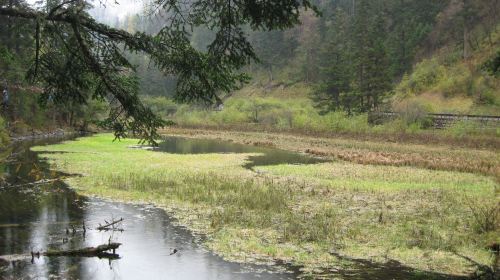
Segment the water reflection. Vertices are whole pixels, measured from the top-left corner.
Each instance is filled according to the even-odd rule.
[[[283,164],[312,164],[326,162],[326,160],[288,151],[278,149],[240,144],[206,139],[193,139],[177,137],[165,137],[159,145],[158,150],[164,152],[178,154],[196,154],[219,153],[257,153],[258,155],[249,157],[249,162],[244,166],[250,169],[257,166],[263,166]]]
[[[50,171],[46,163],[37,159],[36,154],[29,151],[29,145],[48,143],[24,143],[15,147],[13,151],[14,156],[0,166],[4,173],[0,189],[0,255],[26,254],[32,251],[44,251],[48,249],[73,249],[99,245],[112,241],[124,243],[117,251],[121,258],[113,261],[96,258],[45,257],[35,258],[33,265],[28,258],[0,267],[0,279],[30,279],[34,278],[51,279],[261,279],[292,279],[298,275],[291,273],[277,273],[281,268],[276,268],[274,273],[266,267],[243,265],[227,262],[205,250],[195,238],[186,229],[174,225],[170,217],[162,210],[151,206],[116,203],[80,196],[59,181],[53,181],[47,184],[27,185],[27,183],[45,179],[53,179],[61,175]],[[124,217],[123,232],[100,232],[93,229],[105,220],[114,218]],[[90,229],[83,235],[82,225],[83,221]],[[179,252],[170,256],[172,248],[177,248]],[[73,225],[76,230],[75,234],[71,233]]]

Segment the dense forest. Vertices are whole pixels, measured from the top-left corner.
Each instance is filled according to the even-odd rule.
[[[176,100],[187,101],[175,94],[178,88],[176,75],[160,70],[150,57],[140,52],[124,50],[124,54],[136,71],[141,99],[162,117],[186,125],[197,125],[209,118],[213,124],[261,123],[277,128],[303,128],[326,125],[318,130],[327,130],[341,123],[355,123],[350,127],[358,127],[366,117],[365,113],[375,110],[386,111],[406,111],[410,108],[415,109],[405,127],[426,112],[441,113],[498,114],[500,82],[486,66],[493,65],[499,48],[498,15],[500,4],[492,0],[471,1],[467,0],[426,1],[406,0],[340,0],[336,1],[312,1],[317,9],[305,11],[300,17],[300,25],[290,29],[256,30],[247,25],[242,28],[258,59],[238,70],[250,74],[249,78],[237,86],[239,90],[219,91],[221,98],[215,106],[225,103],[225,112],[213,113],[214,103],[196,100],[188,106],[176,104]],[[22,119],[16,130],[26,130],[21,123],[27,123],[36,128],[61,124],[85,126],[103,118],[109,111],[101,100],[86,103],[81,100],[53,100],[45,95],[35,94],[40,90],[29,78],[29,70],[33,71],[33,31],[28,24],[2,17],[0,74],[4,86],[26,94],[11,94],[16,110],[10,113],[16,123],[18,114]],[[123,5],[134,5],[134,9],[118,14],[99,4],[85,8],[99,21],[131,33],[140,32],[155,34],[168,22],[168,16],[152,16],[147,4],[127,1]],[[206,53],[218,30],[207,26],[195,26],[187,29],[192,47]],[[49,113],[53,101],[63,101],[58,113]],[[9,1],[8,5],[28,5],[21,1]],[[270,121],[265,111],[274,111]],[[303,114],[302,121],[291,117]],[[425,127],[420,119],[417,127]],[[362,124],[362,130],[367,130],[367,124]],[[323,118],[329,114],[335,117]]]
[[[225,126],[238,127],[258,124],[278,130],[353,131],[415,131],[426,127],[425,113],[441,113],[498,115],[500,101],[498,80],[486,65],[493,64],[499,48],[498,15],[500,4],[496,1],[441,1],[381,0],[373,1],[353,0],[314,1],[320,12],[319,16],[311,11],[301,14],[301,25],[288,30],[259,31],[245,30],[260,60],[242,68],[253,78],[247,83],[241,85],[239,90],[223,95],[225,109],[212,111],[214,106],[199,103],[190,106],[178,105],[172,98],[175,94],[175,76],[166,76],[152,67],[147,57],[133,54],[129,57],[138,67],[144,101],[161,115],[183,125],[194,126]],[[160,19],[152,20],[139,14],[129,14],[120,18],[106,16],[101,9],[95,13],[102,20],[129,31],[140,30],[153,33]],[[403,119],[374,128],[367,123],[367,113],[375,110],[403,112]],[[205,51],[215,32],[203,26],[191,30],[191,45]],[[474,133],[467,124],[460,123],[450,130],[459,135]]]
[[[265,87],[282,83],[286,86],[304,82],[313,86],[318,106],[325,110],[343,110],[349,112],[366,112],[380,106],[385,98],[395,92],[403,93],[410,84],[426,81],[409,81],[415,65],[422,61],[447,66],[457,62],[471,60],[478,51],[490,52],[476,64],[492,59],[498,46],[497,37],[499,4],[495,1],[404,1],[384,0],[372,1],[315,1],[322,14],[318,17],[313,12],[302,15],[301,25],[290,30],[265,32],[247,31],[260,61],[245,68]],[[149,68],[147,59],[135,55],[132,59],[139,65],[139,74],[143,81],[143,93],[149,95],[173,95],[175,78],[164,78],[160,73]],[[130,15],[110,22],[129,31],[140,30],[155,32],[155,22],[140,15]],[[192,33],[192,44],[199,49],[205,49],[215,33],[206,28],[197,28]],[[464,94],[471,96],[477,95],[477,103],[497,102],[493,96],[480,96],[477,89],[472,89]],[[485,83],[487,95],[492,95],[497,86]],[[480,67],[469,69],[472,76],[482,75]],[[412,85],[418,91],[427,85]],[[439,63],[432,60],[434,56],[439,56]],[[446,56],[439,53],[446,52]]]

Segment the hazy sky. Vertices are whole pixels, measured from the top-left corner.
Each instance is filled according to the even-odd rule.
[[[102,4],[97,0],[93,1],[95,8],[106,8],[106,14],[117,16],[121,18],[128,14],[132,14],[141,13],[144,6],[144,1],[140,0],[101,0]]]
[[[100,0],[102,1],[96,0],[91,0],[95,8],[95,9],[99,9],[106,8],[106,14],[109,15],[117,16],[121,18],[128,14],[134,14],[139,13],[142,11],[145,1],[141,0]],[[27,0],[28,4],[34,5],[37,0]]]

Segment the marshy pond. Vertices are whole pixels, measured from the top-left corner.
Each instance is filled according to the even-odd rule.
[[[202,237],[194,235],[183,227],[176,224],[176,220],[163,210],[152,205],[119,203],[80,195],[59,180],[54,180],[67,176],[82,176],[56,172],[29,147],[54,144],[66,139],[44,139],[15,143],[1,158],[6,158],[0,165],[2,174],[0,184],[0,279],[212,279],[296,279],[305,277],[298,268],[285,264],[264,265],[240,264],[226,261],[206,249],[203,245]],[[277,149],[210,140],[203,140],[166,137],[155,151],[181,154],[236,153],[252,154],[246,162],[245,167],[252,170],[257,166],[284,164],[316,164],[324,160]],[[321,279],[408,279],[420,273],[395,261],[381,264],[339,256],[339,266],[318,272]],[[123,243],[117,251],[119,258],[76,257],[36,257],[32,259],[29,253],[51,249],[66,250],[97,246],[111,241]],[[119,226],[124,231],[97,231],[99,224],[120,218],[125,219]],[[430,276],[434,279],[464,279],[447,275],[428,273],[424,277]],[[143,145],[128,148],[148,148]],[[87,230],[82,232],[83,223]]]
[[[324,162],[326,160],[305,155],[268,147],[256,146],[206,139],[192,139],[177,137],[165,137],[158,147],[158,151],[176,154],[198,154],[221,153],[240,153],[257,154],[248,158],[248,162],[244,167],[251,169],[257,166],[263,166],[283,164],[312,164]]]
[[[38,159],[37,154],[29,150],[31,146],[55,143],[61,140],[51,139],[42,140],[15,143],[11,154],[5,162],[1,164],[3,176],[0,189],[0,256],[25,254],[34,251],[44,251],[50,248],[62,249],[81,248],[106,244],[110,239],[123,244],[116,252],[121,258],[115,260],[74,257],[43,257],[31,259],[17,256],[18,260],[8,263],[4,262],[0,267],[0,279],[188,279],[293,279],[297,277],[297,271],[285,266],[266,266],[244,265],[228,262],[206,250],[198,239],[183,227],[177,226],[165,211],[149,205],[133,205],[80,196],[58,180],[43,184],[30,184],[44,179],[49,180],[64,175],[51,171],[46,163]],[[101,232],[94,229],[100,223],[113,218],[124,218],[122,225],[123,231]],[[83,237],[81,229],[83,221],[88,229]],[[179,140],[175,138],[174,143],[181,147]],[[72,226],[78,230],[72,234]],[[175,248],[177,253],[171,254]]]

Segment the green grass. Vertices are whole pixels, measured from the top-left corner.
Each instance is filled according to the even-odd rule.
[[[329,252],[334,252],[353,257],[359,257],[382,263],[389,259],[394,259],[422,271],[436,271],[452,274],[464,274],[472,272],[476,267],[454,252],[465,255],[482,264],[490,265],[492,255],[484,248],[491,242],[499,241],[499,212],[494,179],[476,174],[391,166],[371,166],[342,162],[336,162],[307,166],[286,165],[259,167],[258,174],[242,167],[250,154],[212,154],[190,155],[171,154],[126,148],[138,141],[129,139],[112,143],[112,135],[104,134],[54,145],[32,148],[48,158],[55,169],[84,176],[66,178],[67,182],[82,193],[135,202],[144,201],[153,202],[167,209],[183,224],[196,232],[208,234],[207,246],[228,259],[244,262],[271,262],[275,260],[289,261],[304,266],[306,271],[340,266],[339,259]]]
[[[0,151],[3,150],[5,150],[10,143],[10,137],[7,130],[5,121],[1,116],[0,119]]]
[[[212,109],[195,106],[173,104],[169,99],[160,97],[154,98],[144,98],[144,102],[160,115],[170,119],[183,126],[211,126],[256,127],[269,128],[278,131],[296,130],[321,132],[326,131],[336,132],[340,131],[363,132],[370,130],[366,114],[352,117],[348,117],[342,112],[332,113],[321,115],[307,96],[301,96],[292,98],[277,96],[254,96],[238,95],[225,100],[223,111],[216,111]]]
[[[344,112],[330,112],[322,115],[308,96],[291,97],[273,96],[247,95],[237,94],[224,101],[224,108],[220,111],[195,105],[178,105],[166,97],[144,98],[145,104],[150,107],[159,115],[174,122],[180,127],[253,131],[267,131],[293,133],[307,135],[348,135],[352,138],[366,137],[391,138],[404,138],[425,143],[427,139],[433,139],[443,142],[450,140],[457,143],[464,142],[483,142],[484,138],[488,141],[499,141],[499,130],[492,127],[483,127],[474,123],[466,122],[465,124],[459,123],[444,130],[427,129],[428,122],[420,120],[429,112],[442,112],[442,110],[428,108],[432,103],[434,107],[449,108],[471,101],[471,98],[439,98],[439,95],[421,95],[413,97],[405,97],[402,101],[398,101],[396,111],[407,112],[402,118],[376,125],[370,124],[366,113],[349,116]]]
[[[436,170],[468,172],[494,176],[500,180],[500,158],[497,147],[496,142],[492,142],[482,147],[483,143],[479,143],[479,148],[467,148],[459,146],[466,141],[456,142],[449,138],[446,143],[436,142],[434,138],[425,139],[427,144],[418,144],[406,143],[398,138],[380,139],[373,137],[374,139],[359,137],[355,139],[348,137],[330,137],[294,135],[281,133],[228,131],[170,128],[162,132],[167,134],[195,138],[202,138],[231,141],[244,144],[259,145],[264,144],[282,149],[334,159],[339,159],[360,164],[371,165],[407,166]]]
[[[431,170],[411,167],[398,167],[388,166],[384,167],[372,165],[363,165],[344,162],[334,162],[314,165],[282,165],[257,168],[260,170],[269,172],[274,175],[282,177],[292,177],[297,180],[302,180],[309,183],[314,182],[323,185],[327,185],[333,188],[343,188],[365,190],[374,190],[387,192],[405,190],[425,190],[440,189],[470,192],[477,194],[482,193],[489,196],[494,190],[496,185],[493,179],[478,176],[474,174]]]

